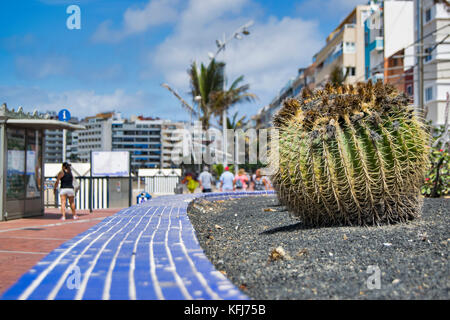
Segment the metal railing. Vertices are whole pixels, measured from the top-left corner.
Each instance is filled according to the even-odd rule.
[[[147,176],[143,177],[144,179],[144,189],[146,193],[153,194],[173,194],[176,187],[180,180],[180,177],[177,175],[167,175],[169,176],[161,175],[156,175],[154,176]]]
[[[76,194],[75,198],[75,202],[77,210],[105,209],[109,207],[109,194],[108,189],[109,181],[109,177],[90,177],[82,176],[76,178],[79,183],[79,189]],[[59,189],[55,194],[53,191],[55,181],[56,183],[56,178],[52,177],[46,177],[44,184],[44,203],[45,207],[59,208],[60,204]]]

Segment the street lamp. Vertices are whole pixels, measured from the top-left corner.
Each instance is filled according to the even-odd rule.
[[[250,33],[248,28],[252,26],[254,22],[251,20],[244,25],[240,27],[228,38],[226,38],[225,33],[222,41],[216,39],[216,44],[218,48],[217,53],[213,54],[209,52],[208,55],[212,61],[218,55],[221,51],[225,52],[225,48],[227,43],[233,39],[241,40],[243,38],[242,35],[248,36]],[[223,132],[223,147],[224,163],[224,167],[227,166],[227,136],[226,132],[227,114],[226,108],[224,108],[222,116]],[[224,71],[223,92],[227,91],[226,90],[225,75],[225,68]],[[225,56],[224,59],[225,61]]]

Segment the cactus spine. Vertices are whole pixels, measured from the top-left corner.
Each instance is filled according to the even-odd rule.
[[[333,87],[330,83],[324,89],[312,92],[305,90],[301,99],[288,99],[275,117],[274,124],[279,130],[279,159],[278,168],[272,179],[280,201],[294,215],[307,225],[314,226],[337,225],[369,225],[402,222],[419,217],[421,208],[420,188],[428,162],[428,134],[425,126],[408,103],[407,97],[398,93],[393,87],[377,82],[374,86],[370,81],[366,84]]]

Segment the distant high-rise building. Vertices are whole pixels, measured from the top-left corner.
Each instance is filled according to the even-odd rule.
[[[63,130],[52,130],[46,129],[44,137],[44,163],[63,163]],[[79,134],[76,132],[66,131],[66,142],[67,146],[66,153],[66,159],[70,160],[71,152],[71,143],[73,135]],[[54,112],[47,112],[51,119],[57,119],[58,115]],[[69,120],[69,122],[74,124],[78,124],[78,118],[74,117]]]
[[[162,152],[161,129],[162,120],[149,120],[139,119],[132,121],[122,119],[112,121],[112,151],[131,151],[131,164],[133,171],[140,168],[155,168],[160,166],[160,161]]]
[[[52,130],[46,129],[44,137],[45,141],[44,146],[44,163],[62,163],[63,157],[63,130]]]
[[[114,113],[111,112],[97,114],[96,116],[87,117],[80,122],[87,130],[81,130],[75,133],[73,142],[71,146],[74,150],[72,153],[74,158],[78,161],[83,162],[90,162],[90,155],[91,151],[112,151],[112,124]]]
[[[72,142],[70,146],[72,161],[89,162],[91,151],[129,151],[131,155],[131,163],[132,171],[135,172],[140,168],[169,168],[174,166],[171,160],[171,153],[174,148],[175,143],[180,140],[177,137],[176,130],[184,128],[184,124],[180,122],[172,122],[168,120],[149,118],[141,116],[131,116],[130,119],[125,119],[118,113],[108,112],[85,118],[81,123],[86,129],[75,133],[72,137]]]
[[[162,147],[161,168],[171,168],[176,166],[172,161],[172,156],[176,151],[179,152],[181,151],[178,144],[183,137],[182,136],[181,130],[185,129],[186,127],[185,123],[181,122],[164,121],[161,126],[161,137]]]

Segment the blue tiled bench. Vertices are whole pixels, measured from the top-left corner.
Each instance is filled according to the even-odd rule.
[[[10,288],[4,293],[1,299],[71,299],[97,300],[104,299],[168,299],[172,300],[191,299],[220,299],[239,300],[248,298],[233,285],[224,275],[217,271],[204,254],[198,242],[193,228],[187,215],[187,207],[192,200],[202,197],[212,201],[231,198],[274,193],[268,190],[259,192],[238,192],[178,195],[157,197],[147,202],[124,209],[102,221],[88,230],[63,244],[49,254],[25,274]]]

